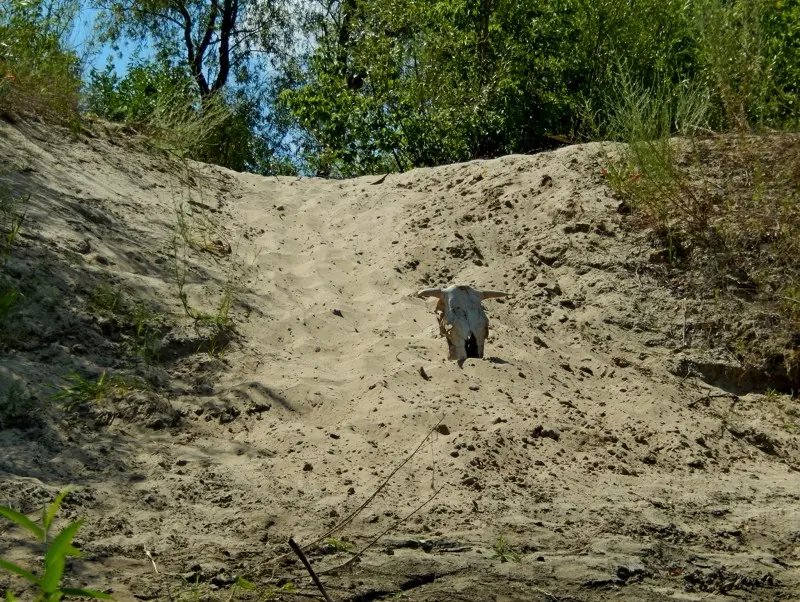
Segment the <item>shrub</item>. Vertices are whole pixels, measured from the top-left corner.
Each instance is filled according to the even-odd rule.
[[[79,61],[74,52],[67,50],[64,41],[77,10],[77,5],[68,1],[46,3],[42,0],[11,0],[0,8],[0,46],[3,50],[0,56],[0,114],[34,114],[49,120],[70,123],[77,115],[77,106],[80,83],[79,72]]]

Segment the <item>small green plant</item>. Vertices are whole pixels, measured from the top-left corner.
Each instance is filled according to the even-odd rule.
[[[0,514],[31,533],[45,548],[42,568],[38,575],[12,562],[0,559],[0,568],[19,576],[34,585],[37,589],[36,602],[55,602],[66,597],[79,597],[95,599],[113,599],[109,594],[87,589],[68,588],[61,585],[68,557],[81,557],[80,551],[73,546],[72,542],[83,521],[79,520],[70,523],[54,537],[50,538],[50,529],[61,504],[72,488],[68,487],[63,489],[49,506],[43,509],[41,524],[36,523],[23,514],[5,506],[0,506]],[[8,602],[18,600],[9,590],[5,595]]]
[[[31,195],[15,196],[8,187],[2,187],[0,191],[0,255],[3,267],[7,264],[12,248],[18,236],[26,215],[24,208]]]
[[[66,384],[59,386],[59,392],[52,396],[53,400],[61,403],[65,410],[72,411],[83,405],[100,405],[111,395],[120,396],[135,388],[136,383],[129,379],[118,375],[108,376],[104,370],[95,383],[76,373],[71,374],[63,378]]]
[[[144,361],[145,365],[150,366],[158,362],[160,355],[160,343],[158,330],[153,325],[153,314],[147,305],[143,302],[137,302],[134,306],[133,310],[134,326],[134,341],[133,345],[134,351]]]
[[[522,554],[515,550],[507,543],[502,535],[498,537],[498,539],[493,548],[493,558],[499,560],[502,564],[509,561],[520,562],[522,558]]]
[[[159,329],[155,326],[156,315],[146,302],[142,300],[132,300],[124,287],[117,287],[103,281],[91,291],[89,309],[92,313],[115,319],[131,338],[129,342],[132,353],[141,358],[147,366],[157,363],[160,355],[160,344]]]
[[[353,548],[353,544],[346,541],[341,540],[334,538],[329,538],[325,540],[325,546],[332,550],[336,552],[347,552]]]
[[[2,324],[13,309],[21,295],[17,289],[13,287],[7,287],[4,285],[0,285],[0,324]]]
[[[201,601],[216,602],[232,602],[240,598],[241,593],[250,592],[246,599],[256,599],[260,601],[266,601],[278,599],[282,593],[296,594],[296,589],[293,582],[288,582],[279,587],[269,586],[265,588],[259,588],[245,578],[238,576],[235,582],[227,589],[220,589],[206,582],[200,582],[198,577],[191,581],[184,580],[180,585],[173,586],[170,599],[179,602],[197,602]]]
[[[106,282],[102,282],[92,291],[90,297],[91,307],[94,312],[105,315],[114,314],[122,310],[124,298],[124,290],[120,287],[115,287]]]

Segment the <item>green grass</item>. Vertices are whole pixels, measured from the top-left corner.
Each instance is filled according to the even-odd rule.
[[[0,255],[3,267],[7,264],[12,248],[19,234],[26,215],[24,208],[30,198],[30,195],[15,195],[6,185],[0,188]]]
[[[703,318],[711,326],[705,338],[709,343],[730,349],[744,365],[783,377],[796,385],[800,383],[800,247],[800,136],[791,133],[741,134],[712,133],[707,129],[710,107],[709,93],[694,83],[645,87],[622,74],[605,102],[607,115],[604,129],[598,124],[594,129],[623,144],[605,143],[604,167],[607,184],[631,206],[633,224],[652,231],[661,245],[649,255],[651,262],[666,264],[669,269],[685,271],[684,286],[691,297],[715,299],[706,311],[716,313]],[[749,108],[736,119],[751,114]]]
[[[193,210],[189,211],[184,203],[176,203],[176,218],[171,243],[173,259],[173,273],[177,290],[177,295],[186,316],[194,321],[196,326],[200,325],[210,327],[211,331],[201,346],[212,357],[220,357],[225,352],[226,342],[234,328],[235,322],[232,313],[240,287],[238,283],[254,268],[255,261],[249,266],[240,261],[237,251],[230,246],[221,234],[218,225],[202,212]],[[187,290],[188,272],[191,252],[208,252],[214,255],[218,262],[228,261],[226,276],[213,310],[200,309],[191,303]]]
[[[71,522],[55,535],[51,537],[51,530],[55,516],[65,498],[73,488],[67,486],[48,507],[43,509],[40,523],[34,522],[25,515],[8,507],[0,506],[0,515],[11,521],[21,528],[29,532],[45,549],[40,570],[36,573],[12,562],[0,559],[0,568],[21,578],[33,585],[36,591],[35,602],[55,602],[64,598],[73,597],[96,599],[114,599],[109,595],[95,590],[64,587],[62,583],[66,567],[67,557],[81,557],[81,552],[71,544],[82,524],[82,520]],[[7,602],[18,600],[10,590],[5,593]]]
[[[86,405],[99,406],[109,399],[123,396],[131,390],[144,387],[143,383],[137,380],[119,375],[108,375],[104,370],[95,382],[75,373],[62,377],[64,383],[58,387],[58,392],[51,396],[52,400],[60,403],[65,410],[69,412],[76,411]]]
[[[124,286],[114,286],[107,282],[101,282],[90,293],[88,310],[92,314],[114,319],[127,334],[129,348],[132,354],[141,358],[147,367],[158,363],[160,356],[161,324],[163,320],[151,307],[146,301],[132,298]]]
[[[152,111],[143,125],[150,141],[156,148],[166,151],[181,159],[201,157],[205,152],[211,152],[217,136],[233,118],[234,114],[220,94],[203,101],[202,111],[198,109],[198,99],[189,91],[187,82],[187,89],[176,87],[163,91],[157,97]]]
[[[353,548],[353,544],[346,541],[341,540],[334,538],[327,538],[324,543],[324,545],[336,552],[345,552],[349,551]]]

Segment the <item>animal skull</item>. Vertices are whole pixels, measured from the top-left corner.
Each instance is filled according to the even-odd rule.
[[[456,285],[441,289],[439,288],[424,289],[418,292],[419,297],[434,297],[438,299],[436,309],[441,334],[448,340],[448,359],[457,359],[461,365],[467,358],[483,358],[485,341],[488,335],[489,322],[481,303],[485,299],[504,297],[509,293],[497,291],[480,291],[465,285]]]

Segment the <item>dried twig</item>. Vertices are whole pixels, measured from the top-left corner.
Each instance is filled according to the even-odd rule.
[[[447,483],[445,483],[434,492],[433,494],[406,516],[399,519],[365,545],[362,549],[355,553],[348,561],[343,564],[325,571],[321,574],[329,574],[350,566],[353,563],[364,553],[388,533],[396,528],[408,520],[428,504],[443,490]]]
[[[303,546],[303,550],[307,550],[320,543],[347,525],[375,499],[399,470],[409,462],[419,451],[425,443],[436,430],[444,419],[444,414],[430,430],[411,454],[407,457],[392,471],[367,500],[336,525],[332,527],[315,540]],[[290,555],[287,553],[268,560],[264,564],[272,564]]]
[[[288,542],[290,547],[298,556],[310,575],[314,583],[321,593],[326,601],[327,602],[332,602],[319,579],[313,569],[310,563],[301,549],[294,540],[294,539],[290,537]]]
[[[715,398],[720,398],[729,397],[733,399],[734,404],[739,398],[738,396],[730,393],[723,393],[713,394],[709,393],[694,400],[687,405],[688,408],[694,408],[698,403]]]

